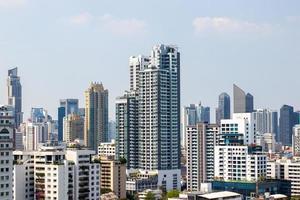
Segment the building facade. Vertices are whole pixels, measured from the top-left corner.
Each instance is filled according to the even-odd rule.
[[[7,85],[8,91],[8,105],[13,106],[14,108],[15,114],[14,112],[15,122],[15,126],[18,127],[23,121],[22,102],[22,87],[20,82],[20,78],[18,75],[18,69],[17,67],[9,70],[8,71]]]
[[[253,112],[254,108],[254,100],[253,96],[249,93],[246,94],[243,90],[236,85],[234,83],[233,87],[234,105],[234,113],[249,113]]]
[[[293,127],[295,124],[294,112],[294,108],[291,106],[287,105],[283,105],[280,110],[279,127],[280,132],[280,136],[279,138],[282,145],[287,145],[291,146],[292,144],[292,137]]]
[[[186,133],[186,137],[187,145],[186,143],[187,159],[187,189],[190,191],[200,191],[202,183],[211,182],[214,178],[214,148],[217,144],[219,135],[219,126],[214,124],[203,123],[199,123],[195,126],[187,126]]]
[[[222,93],[219,95],[218,104],[218,108],[216,110],[216,123],[220,125],[221,119],[230,119],[231,114],[230,97],[227,93]]]
[[[108,90],[104,88],[103,84],[96,83],[92,83],[88,89],[85,93],[85,122],[84,141],[86,146],[94,150],[94,151],[98,151],[98,147],[101,142],[107,142],[108,138]]]
[[[63,121],[64,117],[70,114],[78,114],[79,110],[78,105],[78,99],[61,99],[60,101],[60,105],[58,109],[58,141],[62,142],[64,137],[63,134],[63,128],[64,126]]]
[[[11,200],[13,196],[12,191],[12,182],[13,176],[12,178],[13,166],[13,156],[12,154],[14,146],[15,128],[15,112],[14,107],[1,105],[0,108],[0,187],[0,199],[7,200]]]
[[[63,141],[67,143],[70,143],[74,141],[75,139],[84,140],[84,119],[82,118],[77,114],[70,114],[63,118],[64,123],[63,121],[64,126],[63,127]]]
[[[103,189],[108,189],[112,191],[117,195],[119,199],[126,199],[126,164],[116,160],[109,158],[105,157],[101,157],[100,166],[101,166],[100,173],[101,180],[100,183],[100,188]]]

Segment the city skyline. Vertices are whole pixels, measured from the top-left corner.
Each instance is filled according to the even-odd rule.
[[[70,3],[66,2],[62,3],[54,16],[53,11],[55,3],[40,2],[27,0],[23,0],[18,3],[0,3],[0,10],[6,11],[0,13],[0,20],[3,26],[3,31],[0,35],[0,92],[6,94],[6,71],[17,65],[23,88],[23,109],[25,116],[24,120],[29,117],[31,107],[44,107],[54,119],[60,99],[71,98],[78,98],[81,108],[84,104],[84,91],[92,81],[102,82],[110,92],[109,100],[110,104],[109,114],[110,119],[114,119],[114,99],[125,91],[129,81],[128,58],[138,53],[149,54],[148,47],[159,43],[170,44],[177,44],[182,53],[182,101],[181,106],[201,101],[213,110],[217,107],[218,95],[223,92],[227,92],[232,98],[232,84],[236,84],[252,94],[255,98],[256,108],[269,108],[279,110],[283,104],[293,105],[296,110],[300,109],[299,99],[300,95],[293,91],[297,91],[297,75],[300,70],[298,66],[299,60],[299,14],[297,9],[300,3],[296,1],[290,1],[284,4],[279,2],[265,3],[258,1],[244,2],[232,1],[220,2],[200,1],[194,4],[186,4],[181,1],[174,1],[170,4],[166,2],[152,1],[149,6],[155,6],[159,14],[155,16],[145,13],[142,5],[133,2],[130,7],[124,2],[117,2],[121,6],[115,7],[115,1],[105,2],[94,2],[82,4],[78,1],[72,1],[72,9],[69,8]],[[180,8],[185,12],[176,13],[162,12],[167,9],[175,10]],[[0,96],[0,104],[7,104],[5,96]],[[179,19],[174,21],[165,19],[173,16]],[[212,26],[213,22],[219,22],[221,27]],[[164,34],[170,29],[172,34]],[[286,75],[287,70],[293,72]],[[282,74],[286,74],[283,79]]]

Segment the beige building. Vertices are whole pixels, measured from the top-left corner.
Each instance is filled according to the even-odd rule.
[[[122,163],[119,161],[114,160],[106,157],[101,157],[100,166],[101,166],[100,175],[100,180],[101,178],[100,184],[100,188],[101,190],[105,189],[109,189],[117,195],[119,199],[126,199],[126,163]]]
[[[98,153],[98,147],[101,142],[108,142],[108,90],[104,89],[103,84],[96,83],[92,83],[88,89],[85,93],[85,122],[84,141],[85,145]]]
[[[84,138],[84,119],[79,116],[80,115],[72,114],[67,115],[69,116],[64,117],[64,120],[63,125],[64,123],[63,130],[63,140],[68,143],[74,142],[75,139],[83,140]]]

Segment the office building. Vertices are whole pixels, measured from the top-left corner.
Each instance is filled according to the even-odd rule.
[[[8,71],[7,85],[8,91],[8,105],[13,106],[14,108],[15,114],[14,112],[15,122],[15,126],[18,127],[23,121],[22,102],[22,87],[20,82],[20,78],[18,75],[18,69],[17,67],[9,70]]]
[[[61,99],[60,101],[60,105],[58,109],[58,141],[63,141],[63,121],[64,117],[70,114],[78,114],[78,99]]]
[[[64,121],[63,124],[64,124],[63,129],[63,141],[67,143],[75,142],[74,141],[75,139],[84,140],[84,119],[82,118],[77,114],[70,114],[66,116],[65,116],[63,120]]]
[[[187,189],[190,191],[200,191],[201,185],[202,183],[211,182],[214,177],[214,148],[217,144],[219,135],[219,129],[218,125],[205,123],[199,123],[195,126],[187,126],[186,130],[187,152]]]
[[[275,111],[268,109],[257,109],[252,113],[254,122],[256,125],[256,131],[257,135],[262,135],[265,133],[271,133],[275,135],[277,138],[278,130],[278,115],[277,111]]]
[[[234,113],[249,113],[253,112],[254,108],[254,100],[253,96],[249,93],[246,94],[243,90],[236,85],[234,83],[233,87],[234,105]]]
[[[105,157],[101,157],[100,166],[100,178],[101,176],[100,186],[101,190],[108,190],[112,191],[117,195],[119,199],[126,199],[126,164],[112,158]]]
[[[294,112],[294,108],[291,106],[287,105],[283,105],[280,110],[279,127],[280,132],[280,136],[279,138],[282,145],[285,145],[292,146],[292,137],[293,127],[295,124]]]
[[[126,165],[128,169],[138,169],[139,139],[139,129],[138,100],[138,96],[136,92],[132,91],[133,92],[128,92],[124,94],[124,96],[116,98],[116,159],[125,158],[127,161]]]
[[[46,110],[43,108],[31,108],[31,118],[30,118],[33,123],[38,123],[47,122],[52,120],[51,116],[49,116],[47,110]]]
[[[245,199],[276,199],[277,197],[281,197],[277,199],[287,200],[288,199],[286,198],[291,196],[291,182],[287,180],[270,179],[272,180],[267,179],[265,180],[263,179],[259,181],[248,181],[244,180],[238,181],[228,181],[216,180],[212,182],[212,189],[215,191],[229,191],[238,193],[242,195],[244,200]]]
[[[12,184],[13,160],[13,156],[12,154],[14,146],[15,128],[15,112],[14,107],[10,106],[1,105],[0,108],[0,164],[1,168],[0,169],[1,170],[0,175],[0,199],[3,200],[11,200],[13,196],[12,191]]]
[[[115,140],[116,138],[116,122],[112,120],[110,120],[108,126],[108,141]]]
[[[221,119],[230,119],[231,113],[230,100],[230,96],[226,93],[221,93],[219,96],[218,104],[218,108],[216,110],[216,123],[220,125]]]
[[[98,147],[101,142],[108,142],[108,90],[104,88],[103,84],[95,83],[91,83],[90,87],[86,90],[85,95],[85,122],[84,141],[86,146],[97,152],[98,151]]]

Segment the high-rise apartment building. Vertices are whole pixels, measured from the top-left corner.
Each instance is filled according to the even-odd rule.
[[[118,97],[116,100],[116,159],[125,158],[127,161],[126,165],[128,169],[138,169],[138,165],[139,159],[138,161],[139,134],[138,136],[139,130],[139,123],[138,96],[135,91],[125,93],[123,97]]]
[[[233,87],[234,105],[234,113],[249,113],[253,112],[254,108],[254,100],[253,96],[249,93],[246,94],[243,90],[236,85],[234,83]]]
[[[0,164],[0,171],[1,169],[0,176],[0,199],[3,200],[11,200],[13,196],[12,191],[12,185],[13,159],[13,155],[12,155],[14,143],[15,131],[15,112],[14,107],[1,105],[0,108]]]
[[[15,126],[18,127],[19,127],[20,123],[22,123],[23,119],[22,104],[22,87],[20,82],[20,78],[18,75],[18,69],[17,67],[9,70],[8,71],[7,85],[8,91],[8,105],[12,106],[14,107],[15,115],[14,113],[15,121]]]
[[[175,46],[158,45],[153,47],[150,58],[150,64],[139,72],[139,168],[146,170],[164,170],[168,171],[172,174],[173,180],[165,180],[166,182],[170,181],[174,188],[179,188],[180,172],[180,54]]]
[[[292,145],[292,131],[294,124],[295,126],[294,108],[291,106],[287,105],[283,105],[280,110],[279,126],[280,136],[279,138],[281,143],[284,145]]]
[[[67,143],[70,143],[74,141],[75,139],[84,140],[84,119],[79,116],[80,115],[74,114],[70,114],[66,116],[65,116],[63,120],[64,121],[63,124],[64,124],[63,129],[63,141]]]
[[[97,152],[98,151],[98,147],[101,142],[108,142],[108,90],[104,88],[103,84],[96,83],[92,83],[88,89],[85,93],[85,122],[84,141],[85,145],[90,148]]]
[[[201,183],[204,183],[212,181],[214,177],[214,148],[217,144],[219,140],[219,126],[215,124],[201,123],[196,124],[198,125],[192,126],[186,126],[186,139],[187,145],[186,143],[187,161],[187,189],[190,191],[201,191]]]
[[[129,153],[138,155],[137,166],[140,170],[156,172],[158,175],[158,185],[163,187],[168,190],[180,187],[180,54],[175,46],[157,45],[153,47],[150,57],[139,56],[135,57],[130,57],[130,93],[135,93],[138,98],[132,102],[128,103],[127,97],[117,99],[116,119],[117,127],[117,155],[124,155],[128,150],[125,144],[133,144],[134,141],[138,141],[138,152],[134,146],[130,146],[133,150]],[[130,132],[136,137],[130,137],[126,143],[127,133],[126,127],[135,127],[138,121],[138,131]],[[128,125],[127,121],[129,112],[136,116],[136,111],[138,116],[133,117],[134,120]],[[129,104],[133,105],[131,110],[127,109]],[[135,162],[136,157],[131,159]]]
[[[218,104],[218,108],[216,110],[216,123],[220,125],[221,119],[230,119],[231,113],[230,100],[230,96],[226,93],[221,93],[219,96]]]
[[[64,117],[70,114],[78,114],[78,109],[79,111],[78,104],[78,99],[61,99],[60,101],[60,105],[58,109],[58,141],[63,141],[63,121]]]

